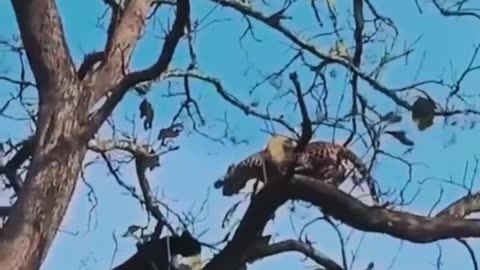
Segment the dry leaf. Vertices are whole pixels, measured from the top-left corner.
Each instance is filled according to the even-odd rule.
[[[408,146],[414,146],[414,142],[411,140],[406,136],[406,132],[402,131],[386,131],[385,133],[389,134],[390,135],[396,139],[401,143]]]
[[[140,112],[140,119],[145,118],[144,121],[144,129],[146,130],[151,128],[154,116],[154,111],[152,106],[145,98],[141,103],[139,108]]]
[[[433,125],[433,121],[435,116],[434,114],[436,106],[434,101],[429,98],[419,97],[412,106],[412,118],[415,123],[420,131],[422,131],[428,128]]]

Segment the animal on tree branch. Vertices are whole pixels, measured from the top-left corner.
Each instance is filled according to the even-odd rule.
[[[162,270],[166,269],[177,270],[185,269],[192,270],[197,270],[201,269],[201,245],[198,240],[191,236],[189,232],[185,231],[179,236],[175,235],[169,236],[158,239],[152,239],[147,242],[137,245],[137,252],[124,262],[113,269],[114,270]]]
[[[309,142],[304,150],[296,154],[293,151],[297,143],[294,139],[276,135],[270,138],[265,149],[249,156],[238,163],[229,166],[226,173],[220,180],[216,181],[214,185],[217,189],[222,188],[222,192],[224,196],[231,196],[238,193],[246,184],[249,179],[256,179],[266,184],[274,179],[284,172],[286,165],[296,157],[296,162],[294,169],[295,174],[308,176],[335,186],[342,184],[347,178],[351,177],[355,185],[366,182],[372,197],[375,203],[379,203],[379,200],[374,181],[365,165],[357,155],[347,148],[341,145],[320,141]]]
[[[4,127],[0,136],[0,270],[74,269],[79,268],[125,270],[246,270],[264,258],[294,252],[303,258],[288,258],[289,263],[315,263],[313,268],[274,263],[263,269],[367,270],[410,269],[412,259],[407,257],[407,266],[396,260],[404,244],[422,246],[422,259],[413,251],[415,269],[439,268],[480,270],[476,245],[480,236],[480,192],[478,180],[480,161],[475,145],[480,114],[478,81],[480,69],[480,41],[470,38],[480,24],[480,1],[398,1],[383,5],[372,0],[326,1],[221,0],[113,0],[77,1],[39,0],[10,0],[11,9],[0,9],[0,16],[7,23],[0,33],[0,85],[4,91],[0,101],[0,117]],[[269,137],[259,148],[232,162],[224,163],[234,146],[262,141],[261,128],[290,135]],[[446,265],[441,255],[457,256],[450,246],[461,244],[467,259]],[[123,237],[133,236],[139,242],[117,241],[117,228],[129,226]],[[352,190],[361,184],[373,200],[362,201]],[[462,180],[456,168],[466,156],[474,157],[476,163],[466,162]],[[129,246],[135,249],[125,257],[117,257],[117,251]],[[245,197],[235,195],[246,190],[247,183],[255,184]],[[94,242],[93,248],[87,254],[79,249]],[[218,190],[211,196],[212,173]],[[463,42],[442,42],[453,37]],[[368,162],[359,154],[368,151]]]

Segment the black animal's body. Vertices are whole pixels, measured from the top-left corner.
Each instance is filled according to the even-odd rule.
[[[138,249],[135,254],[123,263],[114,268],[113,270],[178,270],[171,264],[171,260],[177,255],[181,255],[183,257],[189,257],[196,256],[201,254],[201,246],[198,240],[192,237],[188,232],[184,232],[181,236],[169,236],[158,239],[154,239],[142,244],[138,245]],[[168,245],[170,249],[170,256],[168,253]]]

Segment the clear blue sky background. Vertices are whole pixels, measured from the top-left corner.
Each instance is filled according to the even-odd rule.
[[[209,195],[209,201],[201,216],[205,218],[195,227],[195,234],[209,229],[201,240],[213,242],[220,240],[225,235],[220,226],[225,211],[239,198],[224,198],[215,190],[208,190],[229,164],[264,146],[266,134],[259,131],[265,125],[256,119],[245,116],[222,100],[209,85],[194,83],[192,88],[210,128],[210,134],[222,135],[222,123],[217,121],[226,111],[232,131],[238,139],[246,139],[250,143],[236,145],[215,143],[194,133],[184,134],[177,141],[181,149],[161,159],[162,167],[149,174],[152,185],[159,192],[159,196],[174,209],[186,211],[193,206],[197,212],[204,198]],[[59,233],[42,269],[46,270],[69,269],[108,269],[114,249],[113,232],[117,235],[119,247],[113,264],[118,265],[135,251],[134,240],[119,237],[131,224],[146,225],[147,219],[144,210],[107,175],[106,167],[101,163],[88,168],[86,176],[98,199],[89,231],[87,221],[91,205],[88,195],[89,189],[80,181],[61,230],[75,233]],[[479,23],[469,19],[446,19],[430,6],[424,6],[424,14],[418,14],[414,1],[376,1],[377,10],[393,19],[400,32],[397,52],[405,43],[410,44],[420,36],[416,53],[409,58],[408,66],[402,60],[388,70],[382,78],[384,84],[395,88],[413,83],[423,52],[426,56],[418,79],[440,78],[451,79],[450,62],[459,70],[467,65],[475,43],[480,42]],[[292,54],[288,49],[289,42],[278,34],[261,26],[257,26],[256,35],[263,40],[257,44],[247,37],[241,49],[238,40],[246,25],[241,16],[229,9],[217,8],[208,20],[229,19],[225,22],[211,24],[198,35],[195,42],[199,65],[204,73],[221,79],[226,89],[246,102],[260,101],[262,107],[274,91],[267,85],[261,87],[255,97],[248,96],[247,91],[258,80],[262,73],[271,72],[287,61]],[[462,180],[465,162],[478,153],[478,129],[463,131],[458,127],[443,127],[440,119],[435,126],[424,132],[417,132],[407,113],[399,127],[407,131],[416,146],[407,159],[428,165],[415,167],[413,178],[415,182],[430,176]],[[369,262],[374,261],[377,270],[387,269],[398,250],[402,248],[392,269],[434,269],[439,251],[437,244],[419,245],[401,241],[385,235],[355,232],[348,242],[347,256],[350,261],[354,250],[361,244],[353,269],[364,269]],[[105,32],[96,25],[105,8],[100,1],[60,0],[58,4],[69,44],[76,63],[80,63],[84,53],[103,47]],[[161,97],[167,92],[167,83],[162,83],[147,96],[156,108],[153,138],[161,127],[166,127],[179,106],[179,99]],[[268,231],[274,233],[276,240],[294,237],[292,223],[299,229],[315,212],[302,210],[290,219],[284,206],[273,224],[269,224]],[[407,178],[407,168],[397,161],[382,159],[374,174],[384,188],[402,186]],[[309,238],[317,241],[317,248],[340,263],[339,242],[333,230],[324,224],[318,224],[308,229]],[[442,241],[443,252],[442,269],[473,269],[465,248],[453,241]],[[138,46],[133,63],[133,69],[145,67],[157,56],[161,43],[153,34],[162,35],[158,25]],[[296,253],[268,258],[256,263],[251,269],[302,269],[303,265],[313,265],[301,261],[302,257]],[[426,214],[442,189],[438,182],[427,182],[413,205],[406,208],[417,213]],[[116,125],[126,131],[132,130],[125,117],[138,119],[138,106],[141,99],[132,94],[128,96],[115,112]],[[11,4],[5,0],[0,0],[0,38],[10,37],[18,31]],[[11,138],[17,141],[31,133],[28,125],[2,117],[1,141]],[[288,14],[295,18],[287,24],[293,28],[313,32],[315,23],[311,13],[305,14],[305,9],[298,7]],[[17,57],[2,48],[0,54],[0,73],[18,77]],[[369,87],[362,85],[361,89],[381,111],[386,112],[395,109],[394,105],[372,91]],[[209,1],[193,1],[192,15],[196,19],[203,18],[212,7]],[[344,76],[340,71],[338,78],[329,85],[335,91],[330,102],[333,112],[344,85]],[[439,209],[464,194],[464,190],[444,185],[444,198]],[[188,62],[187,48],[184,44],[177,49],[173,66],[184,69]],[[478,81],[473,76],[465,82],[463,91],[477,94],[472,101],[478,104]],[[383,139],[387,149],[399,155],[406,149],[392,139]],[[0,98],[5,101],[16,88],[11,85],[0,81]],[[133,164],[125,167],[122,172],[125,181],[136,186]],[[445,89],[425,87],[436,98],[445,97]],[[325,51],[332,45],[333,39],[322,39],[317,45]],[[331,130],[324,129],[315,136],[320,139],[331,140]],[[146,140],[150,137],[138,124],[136,133]],[[19,107],[12,106],[6,113],[12,116],[21,112]],[[344,6],[336,6],[340,11],[350,8],[350,1],[346,1]],[[360,144],[353,147],[361,155],[366,153]],[[340,226],[346,237],[351,230],[346,226]],[[0,203],[6,203],[6,194],[0,193]],[[454,134],[456,139],[453,145],[445,147]],[[471,240],[474,249],[480,249],[478,241]],[[345,134],[337,133],[337,140],[345,140]],[[344,32],[348,43],[351,39],[351,32]],[[310,75],[300,72],[300,78],[304,80]],[[284,87],[289,86],[288,77],[284,77]],[[415,183],[409,192],[413,193],[419,185]],[[342,13],[341,23],[345,26],[345,13]],[[273,111],[281,112],[282,108],[279,104]],[[382,52],[369,50],[370,55]],[[459,118],[460,123],[471,118]],[[288,115],[287,119],[297,119]]]

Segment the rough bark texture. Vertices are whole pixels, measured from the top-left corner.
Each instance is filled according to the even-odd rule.
[[[39,150],[35,154],[24,186],[5,227],[2,231],[0,247],[0,269],[20,269],[37,269],[45,257],[58,228],[64,216],[75,187],[76,180],[85,154],[85,147],[72,139],[65,138],[73,135],[72,129],[63,125],[56,125],[52,130],[51,136],[57,140],[56,146],[47,150]],[[63,109],[60,113],[66,116],[72,112]]]
[[[0,270],[32,270],[40,267],[49,249],[64,216],[72,196],[85,154],[89,137],[96,132],[99,126],[88,126],[88,108],[110,87],[124,75],[119,61],[127,64],[136,42],[144,25],[143,20],[150,4],[149,0],[132,0],[109,42],[110,46],[106,50],[110,59],[102,68],[100,74],[93,73],[88,81],[79,81],[64,36],[61,22],[55,2],[51,0],[11,0],[13,5],[28,60],[37,84],[40,101],[36,133],[34,138],[35,148],[32,154],[32,159],[24,184],[19,193],[17,201],[11,210],[7,223],[0,233]]]
[[[0,269],[17,270],[38,269],[46,255],[64,215],[75,187],[75,183],[85,154],[85,140],[80,139],[81,129],[86,119],[85,111],[88,110],[88,98],[75,77],[74,67],[64,39],[62,27],[54,1],[40,0],[12,1],[26,53],[38,87],[40,103],[35,141],[35,148],[25,182],[0,237]]]
[[[91,76],[87,76],[86,80],[90,80],[97,90],[94,99],[96,100],[120,82],[126,73],[130,60],[132,54],[136,44],[144,28],[145,15],[150,7],[151,0],[136,0],[132,1],[127,1],[127,4],[120,19],[119,19],[115,28],[108,38],[104,54],[106,59],[99,68],[94,73],[90,73]]]
[[[88,141],[96,132],[130,88],[139,82],[157,77],[167,68],[189,20],[190,5],[188,0],[177,0],[177,15],[171,32],[167,35],[163,49],[156,62],[150,67],[143,71],[126,74],[130,58],[145,26],[146,15],[152,5],[152,0],[131,0],[112,21],[114,27],[109,31],[104,51],[96,54],[94,60],[86,59],[77,73],[64,37],[61,20],[54,0],[11,0],[29,63],[36,82],[40,101],[36,133],[33,139],[34,149],[29,169],[22,187],[18,187],[18,200],[9,212],[8,221],[0,232],[0,270],[29,270],[38,269],[46,256],[71,199],[87,148]],[[112,94],[105,104],[96,114],[89,118],[88,111],[107,91]],[[96,61],[101,62],[98,68],[92,68]]]
[[[203,270],[238,269],[244,266],[245,261],[243,261],[245,253],[248,249],[251,243],[258,239],[261,235],[268,221],[279,207],[288,200],[285,186],[280,181],[266,186],[253,198],[233,237],[228,243],[223,250],[204,266]]]

